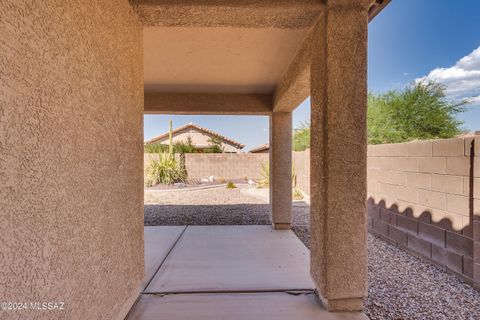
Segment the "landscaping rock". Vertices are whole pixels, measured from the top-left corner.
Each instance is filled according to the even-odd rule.
[[[375,320],[426,319],[443,319],[447,320],[467,319],[471,320],[480,319],[480,293],[453,275],[447,273],[376,237],[368,234],[368,296],[365,300],[365,312],[368,317]],[[160,194],[157,198],[153,195],[146,196],[145,215],[145,225],[214,225],[271,224],[270,207],[261,197],[254,197],[245,192],[240,192],[243,188],[228,190],[223,187],[212,189],[196,190],[190,191],[182,190]],[[293,230],[308,248],[309,238],[309,207],[307,203],[293,206]]]

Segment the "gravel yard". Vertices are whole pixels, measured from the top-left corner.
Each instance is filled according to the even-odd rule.
[[[368,239],[368,259],[369,295],[365,302],[365,313],[372,319],[446,319],[450,320],[463,319],[480,319],[480,293],[457,278],[369,234]],[[183,190],[163,192],[145,192],[145,225],[169,225],[256,224],[270,224],[269,207],[264,200],[244,194],[238,189],[229,190],[223,187],[195,190]],[[308,247],[309,229],[309,207],[303,203],[296,203],[293,208],[294,216],[294,225],[293,230]]]

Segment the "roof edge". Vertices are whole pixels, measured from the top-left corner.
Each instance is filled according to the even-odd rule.
[[[244,149],[245,145],[239,142],[224,136],[207,128],[201,127],[191,122],[172,130],[172,134],[174,134],[189,128],[194,128],[198,130],[221,139],[224,141],[229,143],[239,148],[240,149]],[[167,132],[160,135],[154,137],[145,141],[144,140],[144,144],[150,144],[169,136],[169,132]]]
[[[369,22],[373,20],[391,1],[392,0],[377,0],[369,7],[368,18]]]

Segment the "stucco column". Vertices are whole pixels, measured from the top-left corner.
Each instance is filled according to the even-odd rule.
[[[270,180],[270,201],[273,225],[275,229],[290,229],[292,221],[292,112],[273,112],[270,118],[270,126],[269,170]]]
[[[328,311],[363,311],[363,298],[366,294],[366,158],[367,147],[366,124],[367,88],[367,7],[359,4],[362,1],[329,1],[319,23],[323,24],[312,44],[311,85],[311,219],[310,224],[311,274],[316,284],[320,298]]]

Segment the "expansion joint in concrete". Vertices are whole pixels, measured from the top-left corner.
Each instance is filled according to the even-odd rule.
[[[144,294],[145,289],[148,288],[148,287],[159,271],[172,252],[175,248],[181,239],[188,227],[188,224],[182,231],[176,240],[173,244],[164,258],[159,265],[155,272],[149,280],[148,282],[142,290],[141,294]]]
[[[209,290],[187,291],[169,291],[149,292],[145,292],[142,294],[149,295],[155,295],[164,296],[169,295],[192,294],[244,294],[267,293],[284,293],[292,295],[313,294],[315,293],[314,289],[300,288],[294,289],[266,289],[244,290]]]

